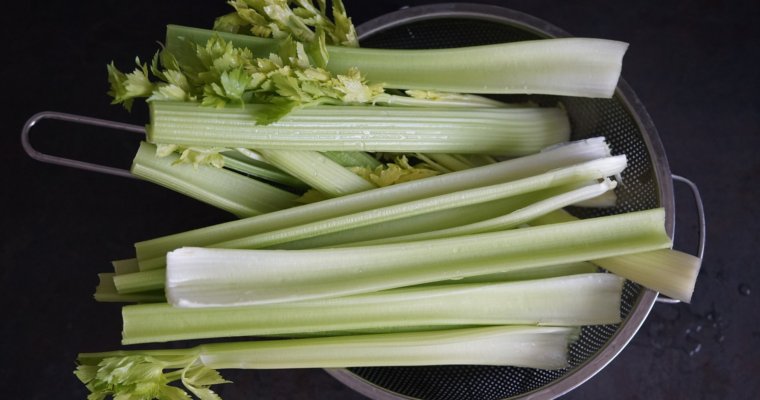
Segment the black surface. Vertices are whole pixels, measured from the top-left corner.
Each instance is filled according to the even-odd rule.
[[[147,60],[156,49],[167,22],[206,27],[229,7],[222,2],[143,1],[17,2],[4,7],[2,28],[3,128],[2,134],[3,176],[0,256],[2,301],[0,397],[12,399],[85,398],[85,390],[71,374],[77,352],[109,349],[119,345],[119,307],[95,303],[91,298],[97,272],[107,270],[112,259],[129,257],[135,241],[232,219],[228,215],[150,184],[38,163],[23,154],[18,138],[24,120],[39,110],[55,110],[141,124],[146,120],[138,106],[131,115],[108,103],[105,64],[112,60],[125,69],[137,54]],[[758,7],[754,1],[728,2],[698,1],[624,2],[490,1],[549,21],[575,35],[617,39],[631,43],[622,74],[646,106],[659,131],[673,172],[690,178],[699,185],[707,212],[708,238],[704,264],[692,304],[657,305],[637,336],[606,369],[564,398],[571,399],[678,399],[751,399],[760,394],[760,343],[758,261],[758,176],[760,172],[760,112],[758,108]],[[363,398],[319,370],[231,373],[236,383],[223,390],[227,399],[356,399]],[[114,165],[127,167],[136,142],[134,136],[58,123],[41,125],[34,141],[41,149],[95,161],[111,160]],[[696,215],[688,189],[677,184],[677,248],[693,252],[696,245]],[[421,1],[345,2],[356,23],[404,6],[431,3]]]

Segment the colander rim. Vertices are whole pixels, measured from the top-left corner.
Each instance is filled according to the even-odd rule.
[[[447,18],[475,19],[512,25],[543,37],[571,37],[570,33],[546,21],[525,13],[501,6],[472,3],[439,3],[435,4],[407,7],[376,17],[357,26],[359,40],[394,27],[420,21]],[[578,387],[598,373],[622,351],[642,326],[657,299],[658,293],[649,289],[643,289],[631,311],[605,346],[590,358],[550,384],[509,399],[552,399],[563,395]],[[644,106],[629,85],[621,77],[614,95],[629,112],[638,127],[649,153],[658,185],[660,204],[665,209],[666,219],[665,228],[672,239],[674,232],[674,200],[672,178],[665,151],[653,121]],[[413,398],[392,392],[366,380],[347,369],[324,369],[328,374],[359,393],[376,400],[407,399]]]

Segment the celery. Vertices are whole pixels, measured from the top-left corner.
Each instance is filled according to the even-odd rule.
[[[164,285],[165,271],[158,269],[154,270],[133,273],[119,274],[112,277],[113,283],[118,293],[123,294],[130,294],[156,290],[161,290]]]
[[[295,189],[304,189],[309,187],[296,178],[280,170],[268,163],[257,158],[250,158],[251,150],[239,148],[232,151],[227,151],[222,153],[224,167],[231,170],[278,184]]]
[[[622,256],[592,260],[595,264],[607,270],[669,297],[678,300],[689,303],[691,299],[701,266],[701,259],[690,254],[671,249],[663,249]]]
[[[183,164],[175,165],[178,156],[172,155],[157,158],[155,146],[142,142],[135,157],[131,170],[133,174],[143,179],[153,182],[230,212],[241,217],[248,217],[295,206],[296,195],[264,183],[227,170],[205,166],[195,168],[191,165]]]
[[[570,327],[548,327],[498,326],[425,332],[412,332],[297,339],[288,339],[204,344],[193,348],[157,350],[134,350],[79,354],[76,375],[90,389],[92,398],[103,398],[110,395],[120,398],[188,398],[187,392],[169,383],[181,382],[187,390],[202,398],[218,398],[209,390],[210,385],[227,383],[215,369],[332,368],[336,367],[445,365],[449,364],[514,366],[547,369],[567,368],[567,347],[577,338],[578,330]]]
[[[621,172],[626,167],[626,158],[622,156],[613,156],[554,170],[541,174],[509,182],[459,191],[356,213],[346,214],[336,217],[314,222],[267,232],[216,244],[215,247],[230,248],[262,248],[312,237],[414,216],[432,212],[488,202],[564,185],[585,181],[589,179],[601,179]],[[518,215],[512,223],[526,222],[529,218]],[[605,190],[610,189],[611,182],[605,187],[599,186]]]
[[[319,152],[313,151],[300,151],[268,149],[259,149],[258,152],[274,165],[296,177],[328,197],[336,197],[368,190],[375,189],[374,185]]]
[[[538,268],[533,268],[517,269],[501,273],[474,276],[455,281],[446,281],[433,284],[450,283],[478,283],[499,282],[549,278],[566,276],[580,274],[585,274],[599,272],[599,267],[592,263],[585,261],[556,264]]]
[[[384,330],[423,326],[514,325],[553,325],[572,326],[620,323],[620,303],[623,279],[612,274],[592,273],[528,281],[501,283],[457,284],[397,289],[373,293],[329,299],[240,307],[212,308],[177,308],[165,303],[127,306],[123,308],[123,344],[130,344],[190,339],[316,333],[324,334],[335,332],[377,329]]]
[[[321,153],[325,156],[337,163],[345,167],[356,167],[375,168],[383,165],[375,157],[365,152],[361,152],[357,151],[351,152],[339,151],[341,152],[330,151]]]
[[[546,147],[569,140],[570,125],[565,112],[558,108],[425,108],[362,106],[312,106],[294,110],[277,121],[264,126],[258,123],[254,116],[267,110],[267,105],[247,104],[245,108],[232,107],[218,108],[204,107],[195,103],[164,101],[152,101],[150,105],[151,123],[147,131],[148,141],[154,143],[169,143],[187,146],[234,148],[334,151],[345,150],[396,152],[481,153],[515,157],[534,153]]]
[[[299,239],[282,235],[302,234],[307,226],[299,226],[266,232],[228,242],[218,243],[212,246],[233,248],[240,247],[282,249],[304,249],[324,247],[345,247],[372,244],[408,242],[425,239],[454,236],[451,231],[465,233],[468,227],[477,228],[483,225],[479,221],[485,222],[490,226],[503,226],[507,223],[527,219],[537,213],[548,212],[547,203],[557,205],[557,199],[568,198],[567,187],[558,187],[505,198],[463,207],[446,208],[400,219],[395,219],[359,226],[349,227],[329,233],[322,232],[316,236],[312,235]],[[163,288],[165,282],[164,269],[148,269],[114,277],[115,285],[121,294],[131,294]],[[314,229],[326,224],[334,229],[339,219],[334,218],[309,224]],[[354,223],[361,218],[361,213],[345,216],[344,221]],[[276,234],[281,239],[272,241]],[[571,194],[570,198],[578,198]],[[376,209],[369,213],[377,213]],[[603,187],[605,183],[596,186]],[[386,213],[380,210],[381,215]]]
[[[357,67],[372,82],[382,82],[388,88],[431,90],[463,93],[542,94],[588,97],[612,97],[618,81],[622,66],[622,59],[627,49],[627,43],[609,40],[585,38],[561,38],[447,49],[413,50],[379,49],[327,46],[329,58],[326,68],[335,73],[343,73],[351,67]],[[248,47],[261,57],[275,51],[280,46],[275,40],[173,25],[169,25],[167,29],[166,46],[172,52],[183,45],[184,40],[203,44],[214,35],[218,35],[240,47]]]
[[[557,168],[595,159],[609,155],[609,148],[602,137],[574,142],[547,150],[541,153],[472,169],[377,189],[370,191],[305,205],[250,218],[207,227],[141,242],[134,244],[141,269],[162,268],[165,264],[164,257],[166,252],[182,246],[212,246],[218,243],[273,230],[285,228],[338,216],[377,208],[465,189],[518,179],[544,172]]]
[[[659,292],[674,299],[689,303],[691,299],[701,265],[701,258],[673,249],[662,249],[615,257],[608,257],[593,260],[594,264],[648,288]],[[563,210],[556,210],[531,222],[536,225],[551,224],[578,220],[578,218]]]
[[[115,274],[122,274],[131,273],[139,271],[139,264],[136,259],[132,258],[133,259],[125,259],[112,261],[112,264]]]
[[[352,243],[351,245],[362,245],[409,242],[414,241],[449,237],[507,229],[526,223],[545,214],[577,203],[577,202],[602,195],[615,188],[615,182],[607,179],[600,183],[588,185],[577,189],[570,190],[531,204],[507,214],[498,217],[445,229],[424,231],[419,233],[402,236],[386,237],[380,239],[364,242]]]
[[[165,298],[163,290],[151,291],[140,291],[136,293],[119,293],[114,283],[114,279],[117,275],[113,273],[102,273],[97,275],[99,276],[99,283],[94,294],[95,300],[101,302],[136,302],[145,303],[164,302]]]
[[[243,250],[196,248],[182,248],[168,253],[165,290],[168,301],[173,305],[183,307],[261,304],[349,295],[424,283],[507,271],[513,269],[589,260],[671,247],[672,243],[665,230],[663,208],[513,230],[407,243],[332,249],[300,250]]]

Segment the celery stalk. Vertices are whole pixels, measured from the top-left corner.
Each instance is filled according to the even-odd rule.
[[[287,339],[204,344],[188,349],[134,350],[79,354],[76,375],[92,393],[93,398],[104,398],[111,395],[121,399],[145,394],[146,388],[152,388],[167,398],[190,398],[183,390],[169,384],[178,381],[196,395],[202,394],[211,399],[209,385],[228,383],[214,369],[337,368],[367,366],[477,365],[492,365],[550,369],[567,368],[567,347],[578,337],[578,329],[568,327],[497,326],[424,332],[410,332],[295,339]]]
[[[620,300],[624,280],[612,274],[592,273],[562,277],[503,283],[456,284],[397,289],[373,293],[328,299],[241,307],[211,308],[177,308],[165,303],[126,306],[122,309],[123,325],[123,344],[130,344],[220,337],[326,333],[375,329],[388,330],[419,326],[516,325],[539,325],[570,326],[620,323]]]
[[[697,280],[702,260],[698,257],[673,249],[660,249],[651,251],[613,257],[607,257],[593,260],[593,263],[611,272],[619,275],[650,289],[657,291],[674,299],[689,303]],[[563,210],[558,210],[543,216],[531,223],[537,225],[558,223],[578,220],[578,218]]]
[[[589,179],[600,179],[620,173],[626,166],[626,156],[612,156],[550,171],[542,174],[504,183],[460,191],[350,214],[267,232],[216,244],[215,247],[228,248],[264,248],[289,242],[313,237],[410,217],[437,211],[478,204],[559,186],[585,181]],[[527,222],[528,218],[518,214],[514,221],[521,222],[521,218]]]
[[[349,295],[424,283],[507,271],[513,268],[523,268],[603,258],[670,247],[672,243],[665,230],[663,208],[514,230],[408,243],[331,249],[301,250],[241,250],[198,248],[182,248],[168,253],[165,290],[169,303],[182,307],[222,306],[272,303]]]
[[[465,225],[457,226],[445,229],[424,231],[419,233],[401,236],[387,237],[370,241],[350,243],[351,246],[396,243],[442,238],[507,229],[526,223],[545,214],[574,204],[581,201],[602,195],[615,188],[615,182],[605,178],[603,182],[589,185],[576,189],[570,190],[531,204],[507,214],[497,217]]]
[[[136,258],[129,259],[115,260],[111,262],[115,274],[122,274],[131,273],[139,271],[139,265]]]
[[[609,40],[585,38],[560,38],[448,49],[408,50],[357,48],[328,46],[329,61],[326,68],[335,73],[344,73],[351,67],[357,67],[372,82],[383,82],[387,88],[432,90],[465,93],[542,94],[588,97],[612,97],[620,75],[623,57],[628,47],[627,43]],[[250,47],[256,55],[265,57],[279,47],[277,41],[248,36],[172,25],[167,26],[166,47],[173,52],[182,45],[184,40],[202,44],[215,34],[240,47]]]
[[[259,149],[258,152],[274,165],[296,177],[313,188],[330,197],[337,197],[372,189],[376,186],[320,153],[315,151],[301,151],[266,149]]]
[[[240,148],[233,151],[228,151],[221,153],[224,161],[224,167],[231,170],[268,181],[280,184],[291,188],[300,189],[308,188],[308,186],[296,178],[263,161],[249,157],[253,153],[249,150]]]
[[[577,163],[604,157],[609,155],[609,148],[602,137],[572,142],[537,154],[472,169],[376,189],[371,191],[327,200],[253,217],[136,243],[135,246],[141,270],[164,267],[166,252],[182,246],[211,246],[218,243],[273,230],[285,228],[351,213],[358,212],[465,189],[518,179]]]
[[[99,302],[130,302],[151,303],[164,302],[165,298],[163,290],[151,291],[141,291],[137,293],[124,294],[119,292],[114,284],[114,277],[117,275],[113,273],[98,273],[99,283],[96,288],[94,295],[95,300]]]
[[[483,153],[514,157],[535,153],[542,148],[569,140],[570,126],[565,112],[559,108],[477,108],[345,106],[312,106],[294,110],[279,120],[267,125],[258,125],[255,115],[266,110],[266,105],[248,104],[243,108],[234,107],[212,108],[193,103],[166,101],[150,102],[151,123],[147,130],[148,141],[154,143],[168,143],[186,146],[292,150],[347,151]]]
[[[168,188],[232,213],[240,217],[248,217],[262,214],[295,206],[296,195],[262,182],[244,176],[231,171],[207,166],[197,167],[185,164],[176,164],[177,155],[169,155],[165,157],[157,157],[155,146],[142,142],[134,159],[131,170],[134,175]]]

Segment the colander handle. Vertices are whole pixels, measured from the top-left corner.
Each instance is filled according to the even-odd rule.
[[[698,246],[697,257],[701,260],[703,259],[706,240],[706,224],[703,204],[701,196],[697,186],[694,182],[684,177],[677,175],[671,174],[673,181],[686,184],[690,189],[694,198],[698,216],[699,240]],[[656,302],[672,304],[680,303],[680,300],[673,299],[659,295]]]
[[[30,136],[31,129],[40,121],[46,119],[58,120],[125,131],[143,134],[145,134],[145,129],[141,126],[84,116],[59,112],[49,111],[43,111],[34,115],[27,120],[22,129],[21,136],[21,141],[24,151],[32,158],[42,162],[118,176],[132,178],[136,178],[129,170],[82,161],[48,154],[36,150],[31,143]]]

